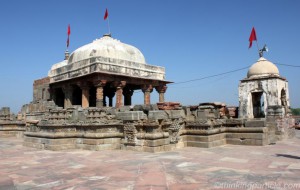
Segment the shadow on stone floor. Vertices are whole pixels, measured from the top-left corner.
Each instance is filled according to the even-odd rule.
[[[298,156],[291,155],[287,154],[276,154],[276,157],[283,157],[295,159],[300,159],[300,157]]]

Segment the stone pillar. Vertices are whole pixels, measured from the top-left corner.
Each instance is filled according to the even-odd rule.
[[[142,86],[142,90],[144,94],[144,104],[146,105],[150,105],[150,95],[153,90],[153,89],[152,85],[146,85],[146,84]]]
[[[125,87],[123,91],[124,99],[124,105],[131,105],[132,104],[131,101],[132,103],[131,98],[132,97],[134,90],[132,89],[126,88]]]
[[[102,81],[98,81],[95,86],[96,86],[97,90],[96,88],[96,107],[98,107],[99,108],[104,106],[104,92],[103,94],[104,89],[103,89],[106,84],[107,81],[105,80],[100,80]]]
[[[72,99],[73,87],[70,85],[65,85],[62,89],[64,93],[65,97],[64,104],[64,108],[67,108],[72,107]]]
[[[119,107],[123,106],[123,88],[125,87],[126,83],[126,81],[122,81],[118,82],[115,82],[114,85],[116,88],[116,108],[121,108]]]
[[[82,108],[88,108],[89,106],[89,87],[87,86],[81,86],[82,92]]]
[[[167,88],[166,84],[162,84],[158,86],[156,87],[155,87],[157,92],[159,93],[159,101],[160,103],[165,102],[165,98],[164,95],[167,89]]]

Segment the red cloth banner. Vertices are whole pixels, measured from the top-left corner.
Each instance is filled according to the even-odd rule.
[[[104,19],[105,21],[108,17],[108,9],[106,7],[105,16],[104,14]]]
[[[69,37],[71,33],[70,24],[68,25],[67,36],[68,34],[67,43],[67,49],[69,47],[69,43],[70,41]]]
[[[257,41],[256,32],[254,27],[253,26],[249,39],[249,43],[250,41],[249,48],[253,47],[252,46],[252,42],[254,41]]]

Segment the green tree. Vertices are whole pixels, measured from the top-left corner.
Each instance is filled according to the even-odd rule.
[[[295,115],[300,115],[300,108],[291,108],[292,114]]]

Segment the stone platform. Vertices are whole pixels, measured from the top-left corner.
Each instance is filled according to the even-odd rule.
[[[242,145],[254,145],[261,146],[275,143],[279,140],[294,137],[294,129],[289,118],[282,118],[278,119],[273,117],[249,119],[230,118],[222,114],[219,109],[211,105],[202,105],[194,107],[184,107],[179,106],[174,110],[158,110],[157,105],[145,106],[147,105],[140,105],[132,108],[128,107],[122,107],[121,109],[109,108],[88,108],[84,109],[75,107],[66,109],[59,108],[50,110],[44,113],[44,118],[40,118],[40,112],[35,118],[34,114],[27,115],[26,122],[26,130],[24,133],[24,146],[50,150],[84,149],[89,150],[112,150],[116,149],[155,152],[168,151],[184,147],[194,147],[207,148],[225,145],[225,144]]]
[[[300,131],[296,130],[296,138],[280,141],[274,145],[258,146],[244,146],[228,145],[206,149],[188,147],[174,151],[158,153],[152,153],[132,151],[116,150],[92,151],[86,150],[56,151],[40,150],[22,146],[22,140],[10,137],[0,139],[0,190],[25,190],[30,189],[41,190],[45,189],[60,190],[95,190],[105,189],[124,190],[128,189],[147,190],[177,190],[182,189],[186,190],[221,189],[278,189],[293,190],[300,189]]]

